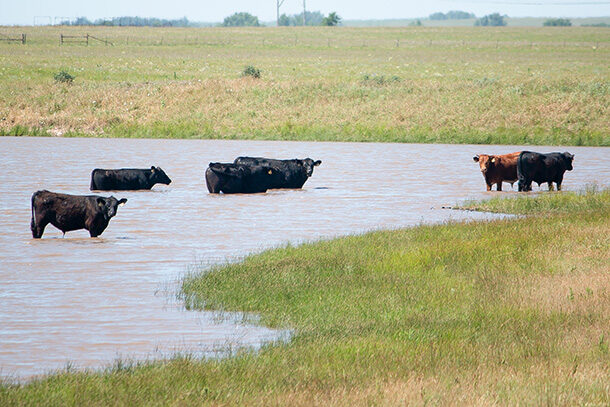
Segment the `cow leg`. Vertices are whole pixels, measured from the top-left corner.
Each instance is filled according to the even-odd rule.
[[[97,237],[104,231],[105,227],[101,226],[99,221],[96,221],[96,219],[90,219],[86,221],[85,222],[85,229],[89,231],[90,235],[90,237],[94,238]]]
[[[550,181],[548,183],[548,189],[549,191],[553,191],[554,190],[553,183],[554,182]]]
[[[562,176],[561,176],[556,179],[557,189],[559,191],[561,191],[561,186],[563,178]]]
[[[502,191],[502,182],[498,182],[497,185],[497,191]]]
[[[525,182],[519,181],[518,186],[518,190],[524,192],[531,191],[531,181],[529,182]]]
[[[488,183],[486,184],[487,188],[487,191],[491,191],[492,187],[492,184]]]
[[[35,215],[32,217],[31,224],[31,229],[33,237],[37,239],[42,237],[44,230],[46,226],[49,222],[43,217],[39,217]]]

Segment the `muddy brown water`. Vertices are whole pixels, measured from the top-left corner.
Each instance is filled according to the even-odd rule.
[[[490,215],[444,210],[440,208],[470,198],[484,198],[498,194],[485,192],[484,181],[472,156],[479,153],[507,153],[523,149],[518,146],[496,146],[237,141],[34,138],[0,138],[0,376],[19,379],[69,366],[81,368],[110,366],[115,359],[153,359],[179,352],[209,355],[243,346],[257,347],[268,341],[287,339],[290,333],[253,325],[247,316],[232,314],[220,316],[209,312],[186,311],[176,295],[180,280],[188,270],[239,258],[247,254],[290,242],[297,243],[382,228],[395,228],[427,222],[482,218]],[[156,185],[153,190],[100,193],[128,199],[100,238],[91,239],[85,230],[69,232],[64,236],[50,224],[41,240],[33,240],[29,229],[31,194],[40,189],[73,194],[87,194],[92,168],[148,167],[152,165],[161,166],[173,181],[170,186]],[[284,190],[252,195],[209,195],[202,175],[209,161],[232,161],[238,154],[282,158],[309,157],[323,160],[302,190]],[[569,151],[575,154],[574,170],[565,175],[564,189],[577,190],[589,183],[607,184],[610,177],[607,148],[528,147],[539,152]],[[509,185],[504,195],[514,194]]]

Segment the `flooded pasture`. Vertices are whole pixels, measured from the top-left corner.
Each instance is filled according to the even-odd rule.
[[[68,363],[77,368],[107,366],[117,359],[152,359],[183,351],[203,355],[242,346],[257,346],[267,341],[286,338],[288,334],[252,325],[243,316],[187,311],[176,296],[181,278],[188,270],[242,257],[247,254],[289,242],[297,243],[381,228],[395,228],[423,223],[490,216],[440,209],[468,198],[483,198],[499,194],[485,191],[485,182],[471,156],[481,153],[509,153],[523,148],[515,146],[436,145],[187,140],[29,138],[0,138],[0,376],[19,378],[66,367]],[[173,181],[169,186],[157,185],[150,191],[95,192],[94,194],[129,199],[99,238],[91,239],[85,230],[63,233],[48,224],[42,239],[33,240],[29,227],[31,214],[30,197],[38,189],[73,194],[89,194],[90,173],[93,168],[148,168],[153,165],[162,167]],[[302,190],[278,190],[252,195],[210,195],[205,186],[204,171],[210,161],[229,162],[241,154],[279,158],[310,158],[323,160]],[[574,170],[565,174],[563,188],[576,191],[589,183],[609,184],[608,148],[570,147],[528,147],[539,152],[568,151],[575,154]],[[506,183],[504,196],[516,192]]]

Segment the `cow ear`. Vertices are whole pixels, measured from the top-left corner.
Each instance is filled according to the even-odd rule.
[[[479,160],[479,155],[477,155],[473,157],[473,160],[476,162],[480,161]]]
[[[315,161],[313,165],[315,166],[319,166],[321,164],[321,160],[316,160],[318,161]]]
[[[105,206],[106,203],[105,198],[101,197],[98,197],[96,201],[97,201],[98,206],[102,207]]]
[[[125,204],[127,201],[127,199],[125,198],[123,198],[119,200],[118,205],[121,206],[125,205]]]
[[[268,172],[269,175],[272,175],[273,173],[272,169],[269,169]]]
[[[495,157],[491,159],[491,163],[495,163],[496,162],[496,158]]]

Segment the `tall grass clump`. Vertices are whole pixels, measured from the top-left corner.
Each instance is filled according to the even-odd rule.
[[[362,82],[366,84],[371,83],[377,85],[384,85],[401,82],[401,78],[396,75],[386,75],[368,74],[364,74],[362,78]]]
[[[54,80],[57,82],[61,83],[72,84],[75,77],[64,70],[62,70],[54,75]]]
[[[247,77],[247,76],[252,77],[258,79],[261,77],[261,70],[251,65],[247,65],[242,72],[242,76]]]

